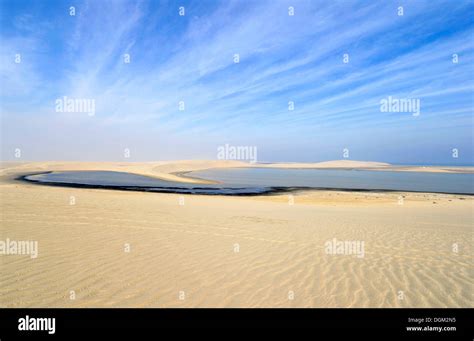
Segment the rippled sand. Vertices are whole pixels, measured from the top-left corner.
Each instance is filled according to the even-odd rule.
[[[39,244],[38,259],[17,255],[0,255],[0,305],[7,307],[472,307],[473,274],[472,270],[474,201],[470,196],[396,193],[305,192],[288,195],[253,197],[197,196],[50,187],[12,181],[12,176],[25,172],[58,168],[78,170],[78,164],[69,163],[5,165],[1,172],[0,191],[1,224],[0,240],[36,240]],[[364,241],[364,257],[326,254],[325,243],[335,238],[339,241]],[[176,164],[158,163],[130,166],[142,171],[151,170],[154,175],[183,171],[191,167],[201,169],[207,164],[192,162],[185,167]],[[111,170],[129,171],[125,164],[119,167],[110,165]],[[101,164],[89,164],[103,170]],[[71,195],[76,204],[70,205]],[[76,296],[71,301],[71,290]]]

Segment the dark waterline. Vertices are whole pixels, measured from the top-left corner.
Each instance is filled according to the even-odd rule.
[[[43,185],[67,187],[104,189],[168,193],[218,195],[242,195],[246,196],[271,194],[289,192],[300,190],[322,190],[372,192],[426,192],[451,194],[474,195],[474,174],[425,173],[347,170],[293,169],[245,168],[234,169],[213,169],[190,172],[190,176],[220,182],[220,184],[189,184],[163,180],[151,177],[122,172],[102,171],[72,171],[39,173],[21,176],[17,179]]]
[[[156,178],[124,172],[104,171],[64,171],[62,172],[48,172],[38,173],[20,176],[17,180],[30,182],[42,185],[63,187],[82,188],[120,190],[165,193],[192,194],[219,195],[257,195],[266,194],[278,191],[289,191],[295,189],[274,187],[269,188],[258,186],[247,187],[236,185],[200,184],[190,184],[163,180]]]

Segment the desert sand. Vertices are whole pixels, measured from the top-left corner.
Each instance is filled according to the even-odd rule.
[[[389,171],[401,171],[424,172],[464,173],[474,173],[474,167],[437,166],[403,166],[380,162],[346,160],[336,160],[334,161],[329,161],[314,163],[281,163],[259,164],[253,164],[254,167],[275,168],[295,168],[318,169],[357,169],[366,170]]]
[[[18,175],[53,170],[107,170],[124,171],[193,183],[199,180],[178,176],[183,172],[207,168],[252,166],[242,162],[224,161],[177,161],[173,162],[128,163],[33,162],[29,163],[3,163],[0,172],[0,239],[38,241],[38,258],[32,258],[27,255],[0,255],[0,307],[472,307],[473,271],[473,202],[472,196],[419,193],[370,193],[314,191],[280,195],[248,197],[230,197],[150,193],[41,186],[14,180]],[[351,254],[328,254],[326,242],[334,240],[364,242],[364,257]],[[327,168],[342,167],[385,170],[395,166],[378,163],[352,163],[336,161],[318,166]],[[273,164],[273,167],[307,167],[301,164]],[[425,169],[424,171],[460,171],[452,168]]]

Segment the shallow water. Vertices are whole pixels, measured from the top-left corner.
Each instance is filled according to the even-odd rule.
[[[241,186],[237,184],[190,184],[168,181],[146,176],[123,172],[103,171],[66,171],[62,172],[54,172],[31,175],[24,177],[25,180],[35,182],[46,184],[70,187],[108,188],[113,189],[136,190],[155,192],[165,192],[180,193],[203,194],[245,195],[260,194],[273,191],[273,188],[265,188],[261,186]]]
[[[297,188],[344,189],[408,191],[467,194],[474,194],[474,174],[440,173],[403,172],[323,169],[292,169],[258,168],[236,168],[234,169],[213,169],[191,172],[191,176],[220,182],[217,184],[188,184],[162,180],[151,177],[122,172],[100,171],[77,171],[55,172],[26,176],[25,180],[54,185],[80,187],[104,188],[161,192],[205,194],[244,195],[260,194]]]
[[[325,169],[288,169],[266,168],[235,168],[233,169],[214,169],[197,171],[189,173],[194,177],[219,181],[225,183],[237,183],[247,186],[257,185],[262,186],[305,187],[340,189],[383,190],[452,193],[474,194],[474,174],[448,173],[408,172],[349,170]]]

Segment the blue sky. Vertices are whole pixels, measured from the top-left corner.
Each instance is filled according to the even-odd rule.
[[[2,159],[13,161],[15,148],[21,149],[23,160],[72,160],[121,161],[126,147],[130,150],[129,162],[174,159],[215,159],[217,147],[225,144],[258,147],[258,161],[315,161],[343,159],[343,148],[349,149],[349,159],[421,164],[474,164],[473,135],[474,45],[474,1],[278,1],[216,1],[51,1],[0,0]],[[94,117],[84,113],[56,112],[55,100],[62,97],[94,99],[96,107]],[[420,99],[420,116],[408,112],[380,112],[380,101],[389,97]],[[185,16],[179,16],[179,6],[185,7]],[[451,157],[453,148],[458,149],[458,158]],[[21,63],[15,63],[15,54],[21,54]],[[185,110],[179,111],[179,101],[184,101]],[[130,63],[124,63],[124,54],[130,55]],[[70,5],[75,7],[75,16],[70,16]],[[349,62],[344,64],[343,55],[349,54]],[[290,6],[294,8],[294,16],[287,14]],[[288,110],[289,101],[294,102],[294,110]],[[458,63],[453,63],[453,54],[458,54]],[[234,54],[240,55],[239,63],[234,62]],[[401,5],[404,16],[397,15]]]

